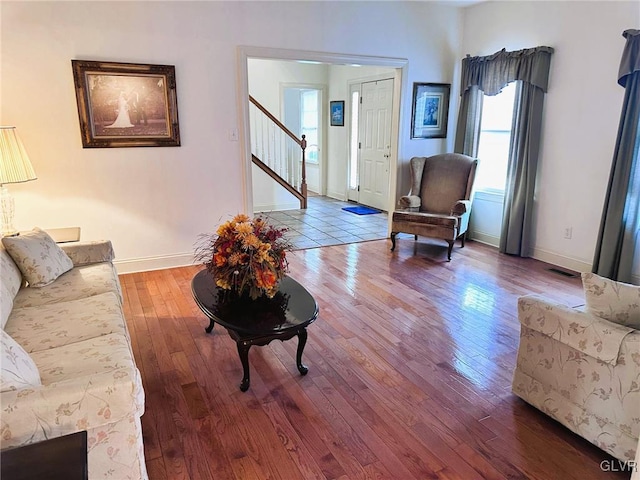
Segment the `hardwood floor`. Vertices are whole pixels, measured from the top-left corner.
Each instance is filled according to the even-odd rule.
[[[434,242],[400,239],[394,253],[389,252],[390,242],[385,240],[297,251],[290,256],[291,276],[307,287],[319,303],[320,317],[310,328],[303,359],[310,369],[308,375],[300,376],[295,365],[296,339],[250,349],[251,387],[245,394],[238,389],[242,370],[235,344],[219,326],[209,335],[203,330],[209,323],[191,298],[190,281],[200,266],[122,275],[126,317],[146,394],[146,412],[142,419],[149,479],[482,479],[628,479],[629,474],[602,472],[600,462],[612,458],[510,393],[519,333],[515,301],[522,294],[541,293],[574,306],[583,303],[579,278],[568,278],[548,271],[549,265],[533,260],[500,255],[493,249],[471,241],[463,250],[456,245],[451,263],[446,262],[446,248]]]

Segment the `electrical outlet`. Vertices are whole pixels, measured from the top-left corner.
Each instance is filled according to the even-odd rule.
[[[228,133],[229,135],[229,140],[233,142],[238,141],[238,129],[230,129]]]
[[[572,237],[572,227],[566,227],[564,233],[564,238],[567,239],[571,239]]]

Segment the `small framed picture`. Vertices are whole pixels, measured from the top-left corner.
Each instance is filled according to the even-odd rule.
[[[83,147],[88,148],[167,146],[180,146],[176,88],[175,66],[72,60],[73,71]]]
[[[450,84],[431,83],[413,83],[413,95],[411,129],[411,138],[446,138],[447,134],[448,110],[449,106]]]
[[[344,111],[345,101],[330,101],[330,126],[344,126]]]

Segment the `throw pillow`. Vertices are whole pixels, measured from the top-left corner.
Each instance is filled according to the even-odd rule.
[[[640,286],[633,285],[615,281],[592,273],[582,273],[582,279],[587,308],[590,313],[615,323],[636,329],[640,329]]]
[[[2,238],[2,243],[16,264],[31,287],[42,287],[51,283],[64,273],[73,268],[73,261],[46,232],[35,227],[32,231],[18,236]]]
[[[41,386],[41,380],[39,372],[33,360],[19,344],[3,330],[0,330],[0,346],[1,350],[0,363],[1,367],[0,378],[0,392],[22,389],[31,386]]]
[[[22,274],[0,241],[0,328],[4,329],[9,316],[13,307],[13,301],[17,294],[22,284]]]

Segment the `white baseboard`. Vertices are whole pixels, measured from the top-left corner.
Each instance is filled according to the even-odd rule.
[[[583,260],[578,259],[561,255],[541,249],[535,248],[534,247],[532,257],[538,260],[561,267],[578,272],[590,272],[592,268],[592,264]]]
[[[340,192],[331,190],[327,190],[326,196],[342,201],[347,201],[347,197],[344,192]]]
[[[534,248],[531,257],[538,260],[557,266],[578,272],[591,272],[592,264],[579,259],[562,255],[542,249]],[[500,239],[499,237],[481,232],[469,230],[469,239],[495,247],[499,247]]]
[[[186,254],[167,255],[161,256],[122,260],[121,261],[115,260],[114,264],[119,275],[122,274],[164,269],[192,265],[195,263],[193,253],[184,253]]]
[[[300,209],[300,202],[293,202],[291,203],[274,204],[258,205],[254,205],[254,213],[261,212],[266,212],[287,210],[291,210]]]
[[[499,247],[500,238],[497,236],[476,231],[471,231],[470,229],[469,234],[469,238],[480,243],[486,244],[495,247]]]

